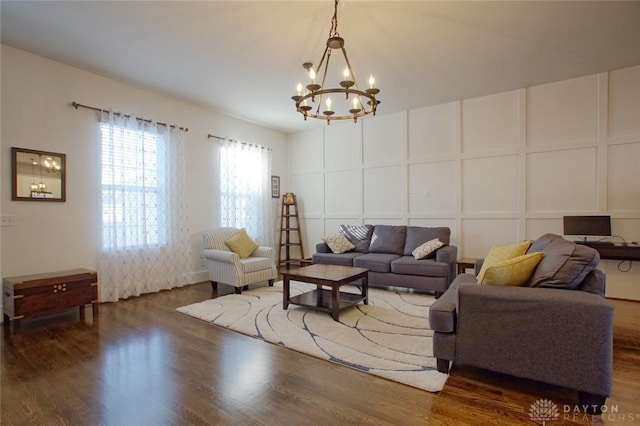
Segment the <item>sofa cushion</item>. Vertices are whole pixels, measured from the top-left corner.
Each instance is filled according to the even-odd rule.
[[[600,259],[598,252],[594,249],[583,245],[579,245],[572,241],[571,242],[561,237],[552,239],[543,249],[544,256],[528,281],[526,285],[530,287],[544,287],[553,288],[576,289],[581,285],[588,273],[596,268]],[[540,244],[533,247],[538,249]]]
[[[363,253],[353,251],[340,254],[328,253],[316,253],[312,255],[312,260],[313,264],[329,264],[345,266],[354,266],[353,261],[356,257],[363,256]]]
[[[530,240],[512,245],[493,246],[485,258],[482,266],[477,276],[479,282],[483,282],[483,278],[488,268],[506,260],[514,258],[523,255],[531,244]]]
[[[416,260],[424,259],[431,255],[434,255],[436,250],[444,245],[438,237],[434,239],[426,242],[415,248],[411,253]]]
[[[448,277],[449,268],[448,264],[430,259],[425,259],[417,260],[412,256],[403,256],[391,262],[391,272],[398,274],[423,276],[438,277]]]
[[[390,254],[403,255],[405,242],[406,230],[406,226],[376,225],[374,228],[373,234],[369,248],[369,253],[385,253]]]
[[[447,246],[450,242],[450,236],[451,230],[447,227],[428,227],[406,226],[406,234],[404,250],[404,256],[411,255],[414,249],[426,242],[437,238]]]
[[[251,255],[255,249],[259,247],[259,245],[249,237],[244,228],[243,228],[230,238],[224,242],[234,253],[238,254],[241,259],[245,259]]]
[[[351,250],[355,248],[355,244],[354,246],[345,235],[341,233],[338,233],[333,235],[324,237],[322,239],[327,245],[333,253],[338,254],[344,253]]]
[[[374,228],[373,225],[370,225],[340,225],[339,231],[344,234],[355,247],[354,251],[362,253],[368,253]]]
[[[353,266],[357,267],[366,268],[373,272],[387,273],[391,271],[391,262],[400,257],[400,256],[395,254],[381,253],[367,253],[369,254],[364,254],[355,258],[353,262]]]
[[[534,252],[503,261],[487,268],[480,284],[511,286],[522,286],[528,281],[536,267],[543,257],[543,252]]]

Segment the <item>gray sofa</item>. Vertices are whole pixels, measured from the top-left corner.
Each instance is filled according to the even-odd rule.
[[[366,225],[355,226],[341,225],[340,230],[355,246],[353,250],[339,254],[333,253],[327,244],[323,242],[316,245],[316,252],[312,257],[313,263],[361,267],[369,269],[369,286],[392,286],[431,291],[439,298],[448,288],[454,278],[457,255],[457,247],[450,245],[450,229],[446,227],[422,227],[412,226]],[[416,260],[411,252],[419,246],[436,238],[445,244],[425,259]]]
[[[595,250],[568,241],[557,235],[547,234],[532,243],[527,253],[542,251],[544,256],[525,285],[520,287],[488,285],[478,285],[475,276],[468,274],[459,275],[442,297],[431,306],[429,321],[434,332],[433,349],[439,371],[448,373],[449,363],[469,365],[511,375],[561,386],[577,390],[580,405],[597,414],[611,392],[612,370],[612,331],[613,307],[605,298],[605,274],[596,268],[600,256]],[[478,272],[482,264],[480,260],[476,266]]]

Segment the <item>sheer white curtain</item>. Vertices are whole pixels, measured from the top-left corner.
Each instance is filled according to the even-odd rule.
[[[100,125],[101,155],[102,232],[101,245],[98,262],[100,301],[110,301],[182,286],[192,281],[191,272],[190,246],[186,203],[184,131],[110,113],[103,112]]]
[[[271,197],[270,181],[271,167],[271,150],[262,146],[227,140],[221,140],[220,142],[221,226],[245,228],[250,236],[261,245],[274,246],[274,204]]]

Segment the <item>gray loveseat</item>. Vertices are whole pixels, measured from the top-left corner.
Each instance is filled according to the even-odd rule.
[[[596,268],[600,256],[595,250],[564,239],[559,235],[547,234],[532,243],[527,253],[542,251],[544,256],[525,285],[520,287],[488,285],[478,285],[475,276],[468,274],[459,275],[442,297],[431,306],[429,321],[434,332],[433,353],[437,359],[439,372],[448,372],[450,362],[469,365],[511,375],[561,386],[577,390],[580,405],[588,411],[597,413],[610,394],[612,377],[612,329],[613,307],[605,298],[605,274]],[[476,270],[483,264],[479,260]]]
[[[341,225],[340,230],[355,246],[351,251],[339,254],[333,253],[327,244],[323,242],[316,245],[316,252],[312,257],[313,263],[361,267],[369,269],[369,286],[393,286],[432,291],[438,298],[447,290],[455,275],[455,268],[457,256],[457,247],[450,245],[450,229],[446,227],[422,227],[412,226],[366,225],[357,226]],[[417,260],[412,253],[417,247],[436,238],[445,244],[426,258]]]

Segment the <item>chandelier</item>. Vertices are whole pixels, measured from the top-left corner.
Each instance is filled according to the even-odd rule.
[[[353,119],[355,124],[358,118],[371,114],[375,115],[377,107],[380,102],[375,96],[381,91],[374,87],[375,81],[372,74],[369,79],[369,87],[363,91],[359,87],[354,73],[349,62],[344,45],[344,40],[337,31],[338,25],[337,12],[339,0],[335,0],[334,9],[329,35],[324,52],[316,70],[310,62],[304,62],[303,67],[308,73],[310,83],[306,85],[305,92],[301,82],[297,86],[297,94],[292,97],[296,106],[296,110],[302,114],[305,120],[309,117],[324,120],[329,124],[331,120],[340,120]],[[327,77],[332,51],[338,49],[343,53],[345,67],[339,82],[339,87],[327,87]],[[337,107],[328,94],[335,94],[344,95],[345,102],[343,106],[338,106],[338,115],[333,108]],[[319,85],[316,78],[322,76]]]
[[[39,163],[33,158],[31,158],[32,170],[32,182],[30,188],[32,192],[40,193],[45,192],[47,188],[43,181],[42,176],[42,168]],[[36,165],[40,167],[40,183],[35,182],[36,178],[36,174],[35,169]]]

